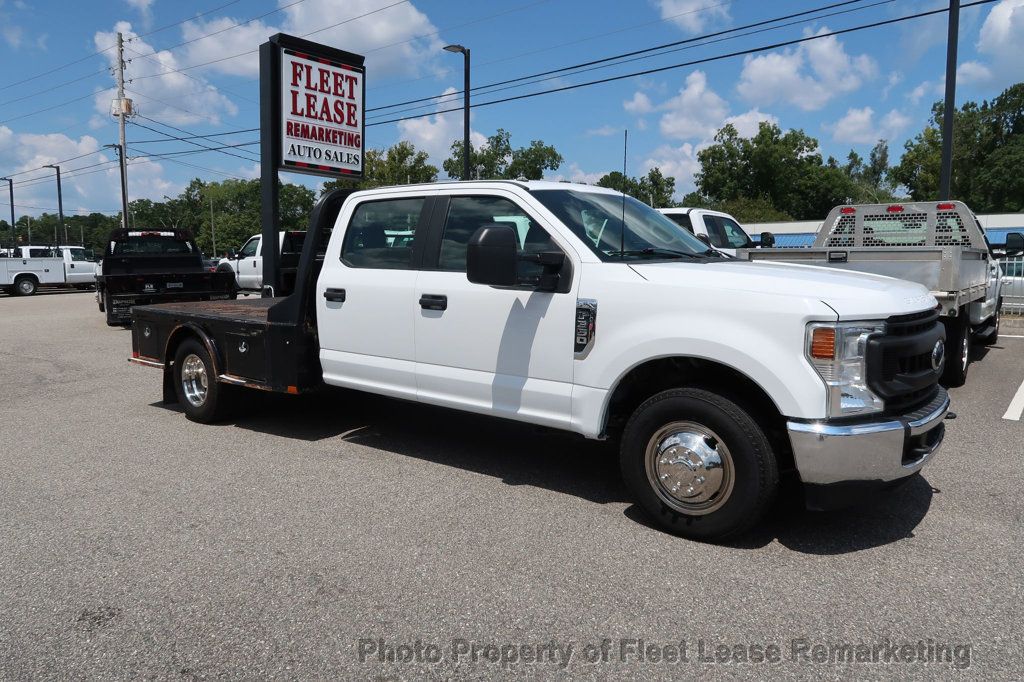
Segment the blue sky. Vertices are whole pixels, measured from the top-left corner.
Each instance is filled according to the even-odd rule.
[[[472,48],[474,87],[829,5],[825,0],[626,0],[509,0],[502,3],[458,0],[109,0],[72,3],[52,0],[0,0],[0,175],[14,174],[17,213],[37,214],[57,205],[51,169],[35,170],[44,164],[63,162],[65,211],[116,211],[120,200],[114,156],[104,145],[117,141],[117,127],[110,115],[114,33],[127,35],[128,90],[140,115],[128,129],[131,198],[177,195],[193,176],[211,180],[257,176],[256,146],[155,157],[199,148],[183,141],[145,142],[169,135],[216,134],[218,143],[239,144],[256,141],[258,133],[220,134],[258,127],[258,58],[252,52],[270,34],[283,31],[366,55],[368,109],[462,88],[462,58],[440,49],[451,42]],[[932,102],[941,97],[945,50],[945,14],[788,47],[477,109],[471,125],[476,141],[504,127],[518,146],[538,138],[556,146],[566,161],[553,177],[591,182],[622,165],[622,130],[630,130],[628,173],[638,175],[655,165],[677,178],[679,193],[691,190],[697,152],[727,120],[749,135],[760,120],[773,120],[784,128],[801,128],[820,140],[822,152],[843,159],[851,148],[865,155],[877,138],[889,139],[893,156],[927,122]],[[946,1],[865,0],[786,22],[792,25],[708,44],[691,43],[674,52],[473,97],[483,101],[685,62],[948,6]],[[958,102],[991,98],[1024,76],[1018,45],[1024,43],[1024,0],[1002,0],[961,12]],[[367,147],[383,147],[405,138],[428,152],[439,168],[453,139],[461,137],[461,113],[433,114],[462,102],[458,97],[449,104],[433,102],[408,113],[432,113],[425,118],[367,128]],[[318,180],[292,175],[286,178],[315,187]]]

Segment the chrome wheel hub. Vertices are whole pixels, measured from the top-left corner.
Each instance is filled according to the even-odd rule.
[[[970,332],[969,330],[965,332],[964,337],[962,343],[962,350],[961,365],[965,370],[968,365],[969,357],[969,339],[968,335]]]
[[[734,476],[732,459],[727,447],[717,435],[705,426],[691,422],[674,422],[658,430],[649,441],[646,453],[646,469],[649,481],[658,496],[670,507],[686,514],[707,514],[721,507],[730,496],[733,486]]]
[[[34,290],[34,285],[29,281],[24,279],[19,282],[19,288],[22,293],[30,293]]]
[[[189,403],[196,407],[201,407],[206,401],[208,390],[208,376],[203,361],[196,354],[189,354],[183,359],[181,371],[181,380],[184,394]]]

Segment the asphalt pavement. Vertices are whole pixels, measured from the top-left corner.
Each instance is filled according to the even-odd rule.
[[[160,405],[160,372],[129,364],[130,332],[106,326],[90,292],[0,299],[0,678],[484,678],[517,676],[591,678],[767,677],[1020,679],[1024,675],[1023,422],[1002,418],[1024,377],[1024,338],[1005,338],[972,365],[967,387],[952,391],[955,411],[942,452],[922,475],[896,491],[841,512],[809,513],[782,502],[759,529],[727,545],[702,544],[667,535],[649,526],[620,483],[612,447],[532,427],[344,391],[301,397],[253,395],[225,425],[204,426],[188,422],[177,408]]]

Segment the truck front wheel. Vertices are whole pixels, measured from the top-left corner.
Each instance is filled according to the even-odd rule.
[[[715,540],[742,532],[757,522],[774,498],[778,484],[778,469],[772,448],[763,431],[749,414],[734,402],[707,390],[691,388],[662,391],[639,406],[627,422],[620,445],[620,465],[624,481],[640,505],[659,526],[675,534],[699,540]]]
[[[217,381],[213,363],[205,347],[193,337],[182,342],[175,355],[174,368],[174,383],[177,397],[188,419],[201,423],[211,423],[223,418],[226,414],[225,387]]]

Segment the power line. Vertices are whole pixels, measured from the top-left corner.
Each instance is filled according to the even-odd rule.
[[[158,134],[166,135],[168,137],[199,147],[213,150],[214,148],[209,147],[191,139],[187,139],[169,134],[133,121],[134,125],[147,129]],[[192,137],[196,137],[194,133],[156,120],[145,116],[139,115],[139,117],[158,125],[168,128]],[[225,151],[223,153],[230,156],[234,156],[250,162],[254,161],[258,162],[259,158],[245,157]]]
[[[503,81],[514,84],[494,87],[503,83],[479,86],[487,91],[480,94],[490,95],[499,92],[544,82],[560,78],[564,75],[575,75],[652,58],[748,36],[801,24],[807,20],[800,20],[756,29],[730,36],[720,37],[697,44],[690,44],[677,47],[656,54],[635,56],[612,63],[600,63],[608,60],[594,60],[596,65],[578,69],[571,74],[557,73],[574,67],[568,67],[551,72],[556,75],[547,75],[543,77],[529,76]],[[837,11],[810,18],[816,20],[863,10],[891,3],[896,0],[878,0],[871,4]],[[378,114],[377,117],[400,114],[445,104],[456,99],[453,92],[451,98],[427,104],[422,104],[386,114]],[[531,78],[536,78],[527,82],[516,82]],[[852,0],[857,3],[864,0]]]
[[[949,8],[942,8],[829,32],[776,43],[769,45],[704,58],[667,66],[659,67],[551,89],[472,104],[472,108],[488,106],[597,85],[639,76],[648,75],[705,63],[777,49],[815,40],[898,23],[910,20],[947,12]],[[376,126],[461,110],[462,106],[382,121],[366,123],[366,127]],[[976,0],[960,7],[965,8],[992,3],[997,0]]]
[[[242,0],[233,0],[221,5],[178,21],[147,32],[148,33],[138,34],[135,36],[139,38],[145,37],[194,20],[240,2]]]
[[[535,0],[530,3],[458,25],[439,30],[431,33],[415,36],[404,41],[378,47],[365,51],[368,53],[395,46],[423,38],[438,35],[440,32],[462,27],[533,6],[551,0]],[[174,71],[181,72],[257,53],[258,49],[249,51],[183,67]],[[350,18],[327,27],[330,28],[362,18],[390,8],[406,1],[402,0]],[[323,28],[303,34],[299,37],[307,37],[327,29]],[[136,80],[155,77],[162,74],[150,74],[136,78]]]
[[[695,43],[699,41],[742,31],[843,6],[864,2],[864,0],[846,0],[828,5],[736,27],[672,42],[567,66],[470,88],[471,93],[495,87],[549,75],[560,74],[570,71],[638,55],[646,54],[671,47]],[[366,109],[368,113],[423,102],[427,102],[444,97],[453,97],[463,94],[462,90]],[[883,2],[853,9],[859,10],[894,1],[895,0],[883,0]],[[818,19],[826,17],[814,17]]]
[[[500,63],[539,53],[561,48],[616,34],[670,21],[685,15],[698,13],[730,4],[731,0],[727,0],[716,4],[704,6],[670,15],[659,19],[621,28],[611,31],[595,34],[571,41],[563,42],[543,48],[520,53],[478,64],[473,64],[474,71],[493,64]],[[432,74],[414,78],[386,83],[382,85],[368,88],[367,92],[373,92],[421,81],[434,76]]]
[[[99,209],[85,209],[81,208],[77,209],[73,208],[64,208],[63,210],[89,214],[90,213],[116,213],[120,211],[120,209],[107,209],[103,210]],[[57,211],[60,209],[53,207],[43,207],[30,205],[18,204],[16,202],[15,207],[25,209],[34,209],[46,211]],[[0,202],[0,205],[9,207],[11,203]]]
[[[256,128],[242,129],[225,132],[216,133],[212,133],[204,135],[197,135],[185,136],[177,138],[152,139],[146,140],[132,140],[133,145],[152,143],[170,142],[176,140],[203,139],[226,136],[249,132],[259,132],[260,128]]]
[[[0,90],[4,90],[55,72],[82,62],[105,53],[113,49],[113,45],[62,65],[27,78],[4,85],[0,86]],[[154,34],[200,17],[218,10],[223,9],[240,1],[241,0],[232,0],[232,1],[177,22],[150,31],[136,37],[142,37]]]
[[[142,58],[160,67],[164,72],[156,75],[167,75],[177,73],[168,66],[167,66],[148,55],[141,54],[129,48],[124,48],[132,54],[139,58]],[[234,96],[254,104],[259,104],[258,100],[252,98],[221,86],[217,86],[217,90]],[[199,84],[205,88],[209,83],[188,73],[178,72],[182,75]],[[179,108],[151,97],[150,98],[175,108]],[[143,97],[147,96],[136,93]]]
[[[0,121],[0,125],[32,116],[59,108],[108,91],[115,88],[112,87],[101,90],[91,92],[79,97],[69,100],[44,108]]]

